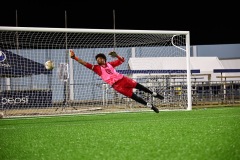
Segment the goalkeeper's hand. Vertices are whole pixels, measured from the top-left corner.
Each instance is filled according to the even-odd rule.
[[[109,54],[110,56],[114,58],[118,56],[118,55],[115,51],[111,51]]]
[[[75,59],[75,54],[73,50],[71,48],[70,51],[70,57],[73,59]]]

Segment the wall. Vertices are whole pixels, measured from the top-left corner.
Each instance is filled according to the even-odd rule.
[[[196,55],[199,57],[203,56],[204,57],[210,57],[215,56],[219,58],[219,59],[232,58],[240,58],[240,44],[222,44],[220,45],[203,45],[191,46],[191,50],[191,52],[194,52],[194,49],[192,49],[194,47],[196,47]],[[193,56],[193,53],[192,54]]]

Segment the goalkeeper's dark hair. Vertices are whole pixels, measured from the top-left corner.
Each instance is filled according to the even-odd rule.
[[[104,61],[107,61],[107,59],[105,55],[106,54],[100,53],[95,56],[96,61],[98,57],[100,57],[106,60]]]

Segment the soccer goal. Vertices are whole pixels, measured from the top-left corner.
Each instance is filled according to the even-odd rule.
[[[47,28],[21,27],[0,27],[0,78],[1,90],[0,94],[1,102],[1,109],[5,117],[20,116],[52,115],[120,112],[153,111],[144,106],[114,91],[111,86],[105,84],[97,74],[76,62],[69,57],[69,50],[73,49],[78,57],[92,64],[96,64],[95,55],[99,53],[104,53],[109,61],[115,60],[107,54],[113,50],[125,58],[125,62],[116,68],[119,72],[136,80],[140,83],[161,94],[165,97],[163,100],[156,99],[150,95],[134,90],[136,94],[153,103],[161,110],[173,110],[177,109],[192,110],[191,91],[191,73],[194,72],[190,67],[190,42],[189,31],[170,31],[138,30],[96,29]],[[54,64],[54,69],[48,70],[44,67],[45,61],[51,60]]]

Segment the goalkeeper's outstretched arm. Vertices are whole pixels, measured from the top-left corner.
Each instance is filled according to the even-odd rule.
[[[70,51],[70,57],[78,62],[83,65],[86,66],[87,62],[85,62],[85,61],[81,59],[74,55],[76,54],[74,52],[71,48]]]

